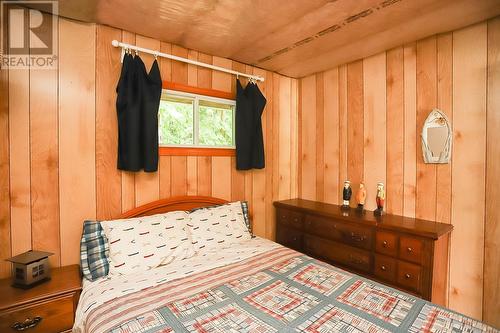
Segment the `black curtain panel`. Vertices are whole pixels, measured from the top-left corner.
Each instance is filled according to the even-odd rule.
[[[141,95],[141,127],[142,131],[141,136],[142,154],[143,168],[145,172],[156,172],[158,168],[158,148],[159,144],[158,129],[158,114],[162,88],[162,82],[159,67],[156,59],[155,59],[148,74],[142,61],[141,62],[142,66],[140,71],[143,75],[139,80]]]
[[[236,113],[235,135],[236,145],[236,170],[261,169],[265,167],[265,157],[261,117],[266,103],[266,99],[256,84],[250,81],[244,89],[237,78]]]
[[[118,121],[118,169],[129,171],[138,171],[142,169],[142,165],[140,137],[140,98],[138,86],[137,73],[134,57],[127,53],[124,57],[121,71],[121,75],[116,89],[117,95],[116,105]]]
[[[117,163],[118,169],[126,171],[138,171],[155,172],[158,168],[158,110],[161,96],[162,84],[159,68],[156,59],[148,73],[142,60],[137,54],[134,58],[131,54],[125,53],[120,78],[116,89],[117,93],[117,99],[116,103],[118,122],[118,156]]]

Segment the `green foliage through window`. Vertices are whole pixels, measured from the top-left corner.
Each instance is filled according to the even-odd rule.
[[[191,99],[169,98],[160,101],[159,114],[159,143],[181,145],[188,145],[194,143],[193,126],[193,107],[194,103]]]
[[[159,112],[159,135],[160,145],[167,146],[196,146],[219,147],[234,147],[234,119],[235,103],[231,101],[198,95],[179,93],[167,94],[164,90],[160,103]]]
[[[231,105],[216,103],[211,103],[204,101],[200,101],[199,108],[199,145],[218,146],[233,146],[233,108]]]

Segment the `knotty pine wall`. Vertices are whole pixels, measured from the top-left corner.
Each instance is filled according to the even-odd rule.
[[[299,98],[299,197],[339,204],[344,179],[351,179],[354,193],[363,179],[367,190],[367,210],[375,209],[376,183],[382,180],[386,185],[386,210],[391,213],[454,224],[449,249],[449,266],[441,269],[449,272],[448,303],[451,308],[477,318],[481,318],[500,327],[500,285],[498,281],[500,269],[500,216],[498,205],[500,197],[500,17],[464,29],[418,41],[351,63],[301,79]],[[450,119],[454,130],[452,163],[443,165],[423,164],[420,136],[422,125],[429,112],[436,107],[444,111]]]
[[[185,195],[206,195],[231,200],[249,200],[254,230],[257,235],[273,239],[275,234],[272,201],[297,196],[297,80],[238,63],[105,26],[80,23],[59,18],[59,66],[57,70],[1,70],[0,94],[0,277],[9,276],[9,266],[3,259],[30,249],[46,250],[56,253],[50,259],[53,266],[79,263],[79,244],[83,219],[111,219],[132,208],[160,198]],[[115,89],[121,68],[120,50],[110,45],[113,39],[217,65],[263,76],[267,79],[260,87],[268,101],[263,117],[266,163],[266,169],[244,172],[236,172],[234,157],[161,156],[158,173],[137,173],[121,172],[116,168],[117,150],[117,119],[115,107],[116,94]],[[163,80],[231,92],[235,92],[235,78],[228,74],[162,59],[159,63]],[[152,56],[142,55],[148,69],[153,60]]]

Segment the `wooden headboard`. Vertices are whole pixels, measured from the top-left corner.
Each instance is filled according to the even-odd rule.
[[[181,196],[177,197],[173,197],[166,199],[157,200],[135,208],[124,213],[117,218],[128,218],[158,214],[172,211],[185,210],[222,204],[229,202],[223,199],[205,196]]]

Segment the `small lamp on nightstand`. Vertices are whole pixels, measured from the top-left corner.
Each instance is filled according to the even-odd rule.
[[[54,253],[39,251],[29,251],[5,260],[12,262],[12,286],[18,288],[27,289],[45,281],[50,280],[50,269],[48,257]]]

